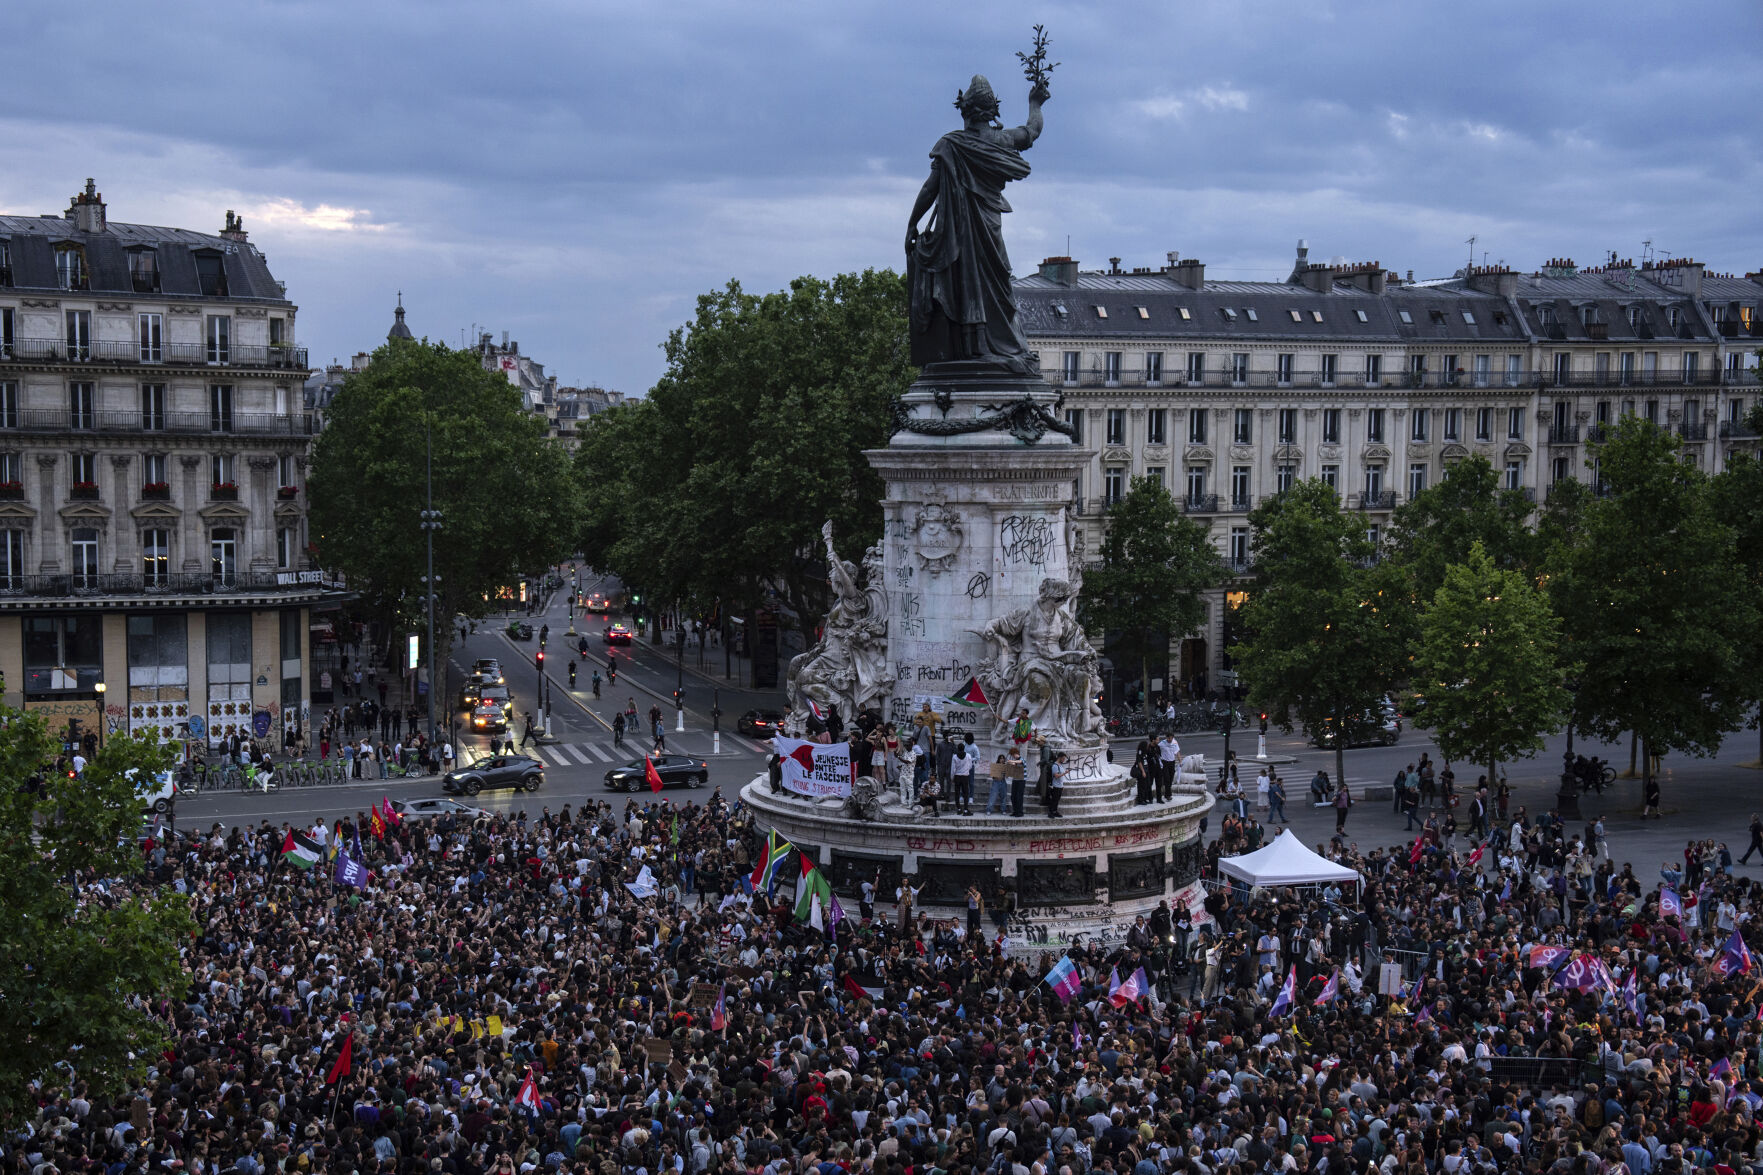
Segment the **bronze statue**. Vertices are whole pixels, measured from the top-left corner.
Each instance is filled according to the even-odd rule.
[[[997,122],[999,103],[987,79],[977,74],[955,100],[965,126],[940,138],[931,152],[931,171],[914,204],[905,238],[911,303],[910,330],[912,362],[926,368],[945,363],[996,369],[1020,375],[1038,374],[1034,358],[1017,326],[1011,268],[1002,234],[1002,214],[1011,210],[1003,194],[1006,183],[1027,177],[1031,170],[1020,154],[1039,138],[1043,124],[1041,109],[1050,96],[1048,81],[1053,65],[1045,62],[1046,36],[1037,25],[1033,55],[1018,53],[1030,83],[1026,124],[1008,129]],[[921,233],[918,225],[928,211],[933,215]]]

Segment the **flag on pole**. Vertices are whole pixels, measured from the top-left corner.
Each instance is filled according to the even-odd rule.
[[[386,822],[380,811],[379,805],[375,803],[371,808],[369,822],[370,831],[376,839],[383,841],[386,833]]]
[[[1415,1026],[1431,1021],[1431,1014],[1430,1007],[1426,1005],[1422,1005],[1418,1010],[1415,1016]]]
[[[1418,862],[1422,856],[1424,841],[1424,837],[1417,837],[1412,845],[1409,857],[1409,864],[1414,864]]]
[[[1512,882],[1510,877],[1508,876],[1499,897],[1500,902],[1506,902],[1511,899],[1512,891]]]
[[[388,827],[395,829],[401,827],[404,822],[404,817],[394,809],[393,803],[388,796],[383,798],[381,806],[382,815]]]
[[[625,884],[626,888],[636,897],[640,899],[647,899],[659,891],[659,883],[653,874],[649,866],[645,864],[641,867],[637,876],[633,881]]]
[[[1598,986],[1599,982],[1595,967],[1597,960],[1587,954],[1577,954],[1556,972],[1552,979],[1554,985],[1563,989],[1586,991]]]
[[[537,1113],[540,1108],[540,1100],[531,1068],[529,1065],[524,1081],[515,1099],[515,1104],[525,1107]]]
[[[673,817],[669,835],[670,844],[676,846],[679,844],[680,836],[680,827],[679,814],[676,812]]]
[[[1638,974],[1638,967],[1631,967],[1628,972],[1619,994],[1619,998],[1628,1011],[1638,1019],[1641,1017],[1641,1009],[1637,978]]]
[[[352,1063],[352,1042],[353,1034],[351,1030],[346,1035],[338,1057],[329,1071],[326,1078],[326,1085],[336,1084],[339,1079],[350,1074]]]
[[[967,682],[950,695],[947,700],[956,704],[968,707],[983,707],[991,704],[976,677],[970,677]]]
[[[751,876],[751,883],[754,889],[766,888],[769,892],[776,884],[777,874],[783,863],[789,850],[794,848],[792,843],[782,838],[774,830],[769,834],[767,845],[762,848],[760,858]]]
[[[1269,1013],[1270,1017],[1278,1017],[1286,1014],[1295,1006],[1297,995],[1297,982],[1295,965],[1292,965],[1279,991]]]
[[[1661,887],[1659,901],[1660,917],[1675,916],[1681,920],[1684,915],[1684,904],[1680,897],[1671,887]]]
[[[1075,964],[1069,956],[1062,956],[1051,968],[1042,981],[1049,984],[1062,1003],[1068,1003],[1081,990],[1082,982],[1081,977]]]
[[[827,932],[830,937],[835,936],[837,927],[847,916],[835,894],[831,894],[829,885],[829,900],[827,904]]]
[[[826,718],[826,714],[822,707],[810,696],[806,700],[809,711],[814,718],[819,721],[824,722]]]
[[[663,790],[664,784],[650,757],[646,754],[644,758],[645,770],[645,779],[652,793],[658,793]]]
[[[727,1025],[726,1002],[726,982],[719,984],[718,996],[712,1007],[710,1018],[710,1026],[712,1031],[723,1031]]]
[[[359,861],[351,857],[346,853],[338,853],[333,879],[336,884],[357,888],[364,887],[373,877],[372,871]]]
[[[1565,946],[1536,944],[1529,947],[1528,966],[1532,968],[1545,969],[1551,968],[1571,954],[1571,949]]]
[[[1730,1075],[1732,1067],[1728,1058],[1722,1057],[1710,1068],[1708,1076],[1710,1080],[1724,1079]]]
[[[287,835],[281,848],[281,860],[293,866],[304,870],[312,868],[322,857],[322,851],[319,845],[301,833],[291,830]]]
[[[1320,1007],[1331,1002],[1338,996],[1339,988],[1339,972],[1337,968],[1331,975],[1314,1002],[1314,1006]]]
[[[344,832],[343,820],[338,819],[334,825],[327,849],[327,859],[332,860],[341,852],[343,846]]]
[[[1473,868],[1478,865],[1485,851],[1487,842],[1483,841],[1477,845],[1468,858],[1468,866]]]
[[[1123,1006],[1126,1000],[1117,1001],[1116,996],[1122,986],[1117,967],[1111,967],[1108,998],[1110,1003],[1117,1008]]]
[[[826,929],[826,909],[833,897],[831,888],[823,873],[818,869],[803,855],[801,861],[803,871],[797,881],[797,898],[794,915],[798,922],[804,922],[818,930]]]
[[[365,859],[365,854],[359,834],[360,828],[358,823],[351,823],[351,830],[354,856],[358,859]]]
[[[1739,929],[1735,928],[1732,934],[1713,964],[1714,970],[1725,978],[1736,974],[1749,974],[1754,963]]]

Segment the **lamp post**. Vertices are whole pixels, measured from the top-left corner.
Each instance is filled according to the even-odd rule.
[[[435,706],[437,687],[435,675],[435,585],[433,543],[434,533],[441,528],[441,512],[434,509],[432,491],[432,423],[425,419],[426,475],[426,507],[420,514],[420,527],[425,531],[427,546],[427,574],[423,577],[427,607],[428,673],[428,735],[431,746],[435,740],[437,728]]]
[[[104,703],[107,686],[105,682],[99,680],[94,687],[97,696],[99,711],[97,732],[98,736],[98,748],[102,749],[104,739],[106,720]]]
[[[572,564],[571,573],[571,590],[568,602],[568,612],[569,626],[567,634],[572,637],[578,635],[575,624],[576,608],[579,596],[579,576],[578,569]]]
[[[675,698],[676,706],[676,732],[684,732],[683,701],[683,655],[685,640],[685,631],[683,625],[683,617],[676,612],[676,639],[677,643],[676,656],[677,669]]]

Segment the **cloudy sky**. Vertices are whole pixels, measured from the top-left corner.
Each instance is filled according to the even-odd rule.
[[[1008,239],[1018,273],[1066,247],[1085,264],[1159,264],[1170,249],[1206,260],[1210,277],[1283,278],[1300,236],[1316,256],[1371,260],[1424,277],[1449,274],[1470,251],[1529,270],[1550,257],[1640,256],[1644,245],[1738,272],[1763,267],[1760,230],[1763,9],[1753,0],[1689,0],[1681,5],[1252,0],[1085,4],[680,0],[658,5],[561,0],[253,0],[247,3],[96,1],[38,8],[8,28],[7,83],[0,104],[0,212],[59,212],[86,176],[96,177],[114,219],[213,230],[235,208],[301,308],[299,332],[319,363],[382,341],[400,287],[415,331],[458,343],[472,327],[508,332],[565,382],[642,393],[658,376],[666,331],[690,317],[695,295],[735,277],[752,290],[778,289],[794,275],[900,264],[905,218],[935,137],[956,125],[952,97],[976,70],[992,77],[1013,123],[1025,113],[1016,57],[1037,21],[1048,25],[1059,67],[1031,179],[1012,188]]]

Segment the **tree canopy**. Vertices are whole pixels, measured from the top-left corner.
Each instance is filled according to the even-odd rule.
[[[1581,506],[1577,540],[1553,559],[1547,589],[1563,622],[1566,654],[1581,665],[1573,713],[1579,726],[1609,741],[1636,731],[1649,769],[1651,756],[1677,750],[1703,756],[1717,750],[1724,735],[1742,723],[1747,689],[1743,643],[1755,631],[1757,603],[1739,569],[1734,531],[1717,516],[1706,475],[1680,458],[1678,442],[1652,422],[1624,416],[1608,440],[1592,449],[1604,490]]]
[[[1182,636],[1198,628],[1205,614],[1204,593],[1222,581],[1224,570],[1205,525],[1186,516],[1161,482],[1140,476],[1109,510],[1097,564],[1084,571],[1079,607],[1084,625],[1116,633],[1124,655],[1138,660],[1147,703],[1149,699],[1148,661],[1154,641]]]
[[[1319,480],[1308,480],[1277,496],[1263,500],[1249,516],[1253,528],[1254,579],[1241,614],[1244,633],[1234,653],[1252,703],[1266,709],[1281,728],[1290,731],[1294,715],[1306,729],[1343,731],[1373,712],[1402,670],[1413,618],[1401,572],[1377,561],[1362,518],[1342,510],[1336,490]],[[1335,738],[1337,776],[1344,771],[1343,739]]]
[[[1393,515],[1387,542],[1387,555],[1407,571],[1416,599],[1429,602],[1445,580],[1447,567],[1466,561],[1472,547],[1479,542],[1495,567],[1513,569],[1529,564],[1536,540],[1525,524],[1533,508],[1521,490],[1501,490],[1497,473],[1486,459],[1476,454],[1447,469],[1445,476],[1399,507]]]
[[[142,814],[131,770],[144,780],[169,766],[172,755],[160,744],[123,735],[109,737],[78,780],[50,767],[56,749],[40,716],[6,708],[0,710],[0,837],[0,1040],[0,1121],[16,1122],[37,1112],[31,1082],[65,1080],[51,1072],[61,1068],[91,1083],[95,1095],[116,1094],[157,1056],[167,1039],[161,1023],[147,1010],[155,1001],[180,995],[183,976],[178,943],[195,928],[182,895],[140,897],[116,888],[109,900],[95,900],[92,886],[133,878],[144,865],[136,841]]]
[[[1497,765],[1542,750],[1544,736],[1558,728],[1571,701],[1558,652],[1560,626],[1545,595],[1520,573],[1499,568],[1477,540],[1464,561],[1451,564],[1422,619],[1420,639],[1413,667],[1414,684],[1422,702],[1414,724],[1431,731],[1445,758],[1466,760],[1484,767],[1490,784],[1497,782]]]
[[[737,283],[701,296],[692,322],[673,331],[665,345],[668,369],[645,400],[599,415],[585,429],[574,467],[585,505],[578,534],[587,559],[656,597],[706,606],[718,598],[737,610],[751,608],[775,587],[805,629],[818,623],[828,601],[819,529],[831,518],[840,548],[853,559],[880,537],[882,484],[862,454],[887,443],[895,403],[913,377],[906,344],[907,291],[899,274],[873,270],[827,279],[799,277],[784,292],[750,295]]]
[[[545,422],[523,410],[519,392],[502,375],[484,370],[476,354],[427,341],[394,340],[376,351],[368,367],[349,376],[331,407],[326,426],[313,447],[310,527],[322,565],[342,572],[382,618],[414,618],[423,612],[426,537],[421,525],[429,478],[426,438],[433,444],[433,500],[443,525],[435,540],[435,569],[439,582],[437,616],[482,615],[485,595],[571,553],[576,537],[578,493],[565,450],[545,438]]]

